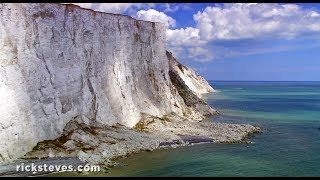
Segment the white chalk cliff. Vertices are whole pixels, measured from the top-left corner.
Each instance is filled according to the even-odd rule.
[[[170,64],[170,68],[177,73],[178,76],[183,80],[185,85],[189,87],[192,92],[200,98],[202,94],[210,93],[215,91],[209,84],[207,81],[191,68],[187,67],[180,63],[173,57],[172,53],[168,52],[167,51],[167,56],[169,60]]]
[[[132,128],[141,118],[143,113],[160,117],[172,112],[190,119],[199,120],[215,112],[200,98],[200,94],[213,91],[209,84],[201,77],[193,71],[177,62],[165,48],[165,24],[136,20],[128,16],[96,12],[72,5],[54,4],[0,4],[0,151],[0,162],[6,162],[20,157],[30,150],[40,141],[54,139],[60,136],[66,124],[74,118],[80,118],[84,123],[89,124],[93,121],[109,125],[118,123]]]

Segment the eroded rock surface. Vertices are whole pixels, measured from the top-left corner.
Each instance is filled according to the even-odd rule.
[[[45,3],[31,3],[12,4],[0,3],[0,10],[0,153],[0,162],[10,161],[23,155],[30,150],[39,142],[59,138],[69,121],[76,119],[87,125],[98,123],[109,126],[119,124],[129,128],[135,126],[145,113],[158,118],[170,113],[193,120],[200,120],[216,112],[198,97],[200,93],[213,91],[207,82],[188,68],[182,67],[183,73],[179,72],[167,55],[165,48],[165,34],[166,28],[163,24],[136,20],[128,16],[103,13],[85,9],[72,5]],[[79,134],[71,139],[92,137]],[[93,141],[88,147],[94,146],[98,142]],[[192,76],[191,81],[185,80]]]
[[[64,130],[64,134],[60,138],[53,140],[39,142],[35,148],[24,156],[24,158],[31,159],[54,157],[77,157],[82,160],[91,164],[112,165],[115,158],[142,151],[151,151],[158,148],[183,146],[198,143],[206,143],[210,142],[221,143],[234,143],[251,142],[246,139],[252,134],[260,132],[260,128],[244,124],[237,124],[217,123],[205,121],[203,122],[191,121],[172,113],[161,118],[153,116],[145,115],[141,121],[133,128],[129,128],[125,126],[118,124],[112,126],[104,125],[97,123],[91,124],[91,126],[81,123],[80,119],[75,119],[69,122]]]

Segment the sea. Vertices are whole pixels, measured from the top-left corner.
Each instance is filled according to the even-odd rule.
[[[306,176],[320,176],[320,82],[308,82],[236,81],[208,81],[218,91],[204,96],[209,105],[219,111],[221,115],[209,117],[208,121],[217,122],[251,124],[262,128],[262,134],[257,134],[250,138],[251,144],[217,144],[211,143],[175,148],[161,149],[150,152],[143,152],[137,153],[125,158],[117,159],[118,165],[112,168],[110,173],[98,173],[86,174],[93,176],[160,176],[164,177],[171,176],[202,176],[243,177]]]

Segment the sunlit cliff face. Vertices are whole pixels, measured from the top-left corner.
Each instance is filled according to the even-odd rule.
[[[117,123],[130,127],[134,126],[141,118],[140,112],[156,115],[166,114],[171,108],[174,98],[165,94],[170,94],[169,83],[165,82],[162,74],[168,66],[165,56],[164,44],[165,40],[165,27],[161,24],[135,20],[131,17],[104,13],[98,13],[91,10],[86,10],[73,5],[49,4],[0,4],[0,31],[0,88],[1,92],[0,113],[1,120],[0,143],[0,161],[13,159],[22,155],[40,141],[55,138],[61,134],[67,122],[74,118],[79,118],[88,123],[95,121],[110,125]],[[167,97],[173,100],[166,101]]]
[[[71,120],[76,119],[87,124],[94,121],[107,125],[112,125],[118,123],[128,127],[133,127],[141,118],[141,113],[159,117],[173,112],[183,117],[187,109],[194,119],[202,118],[203,114],[196,112],[195,107],[188,107],[171,81],[169,75],[169,62],[166,55],[165,44],[165,36],[166,28],[165,24],[142,21],[138,21],[128,16],[102,13],[84,9],[73,5],[48,4],[0,4],[0,88],[1,92],[0,97],[0,121],[1,125],[0,138],[0,161],[8,161],[22,156],[40,141],[57,138],[61,135],[66,124]],[[181,81],[182,87],[189,87],[184,85],[189,80],[185,76],[186,82]],[[211,109],[205,106],[206,111]]]

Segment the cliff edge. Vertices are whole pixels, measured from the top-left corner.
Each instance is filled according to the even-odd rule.
[[[169,114],[174,114],[179,117],[198,121],[216,112],[201,99],[201,94],[213,91],[212,87],[200,76],[190,69],[177,62],[170,53],[165,51],[165,34],[166,28],[163,24],[136,20],[128,16],[96,12],[71,5],[43,3],[37,4],[2,4],[0,6],[0,96],[0,162],[7,162],[22,156],[29,151],[41,141],[57,139],[63,135],[68,123],[73,122],[87,126],[98,124],[105,126],[121,125],[127,128],[135,127],[139,121],[147,116],[152,117],[162,118]]]

